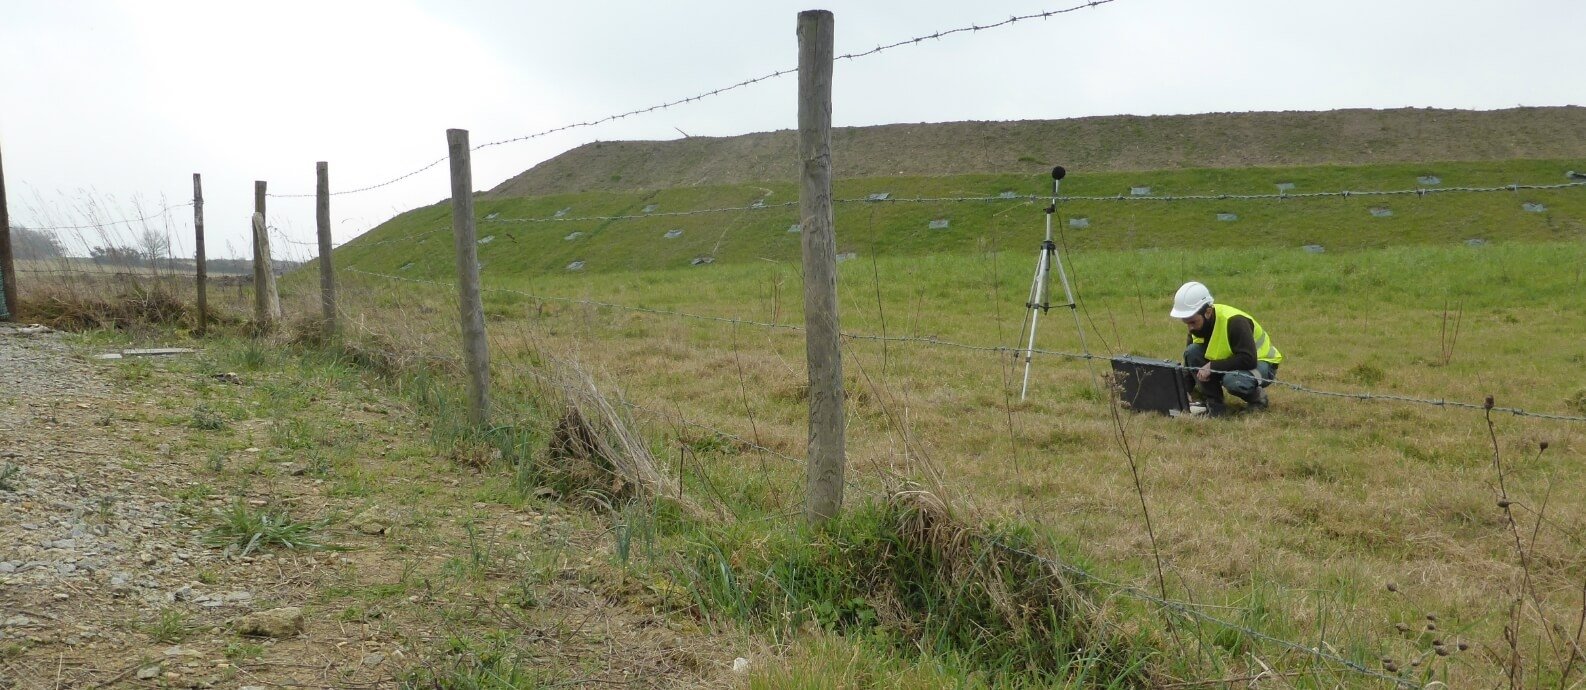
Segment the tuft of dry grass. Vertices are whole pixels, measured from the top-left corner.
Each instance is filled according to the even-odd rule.
[[[551,374],[545,379],[558,396],[564,410],[553,426],[548,452],[550,462],[548,468],[560,486],[575,488],[574,493],[600,499],[610,504],[637,498],[675,501],[689,516],[700,517],[706,513],[679,491],[677,484],[662,471],[657,460],[615,391],[603,391],[590,374],[572,361],[551,360]]]

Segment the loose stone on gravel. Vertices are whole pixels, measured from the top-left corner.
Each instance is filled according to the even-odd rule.
[[[298,607],[286,607],[248,614],[235,622],[235,630],[241,635],[261,637],[282,638],[294,636],[303,630],[305,622],[303,611]]]

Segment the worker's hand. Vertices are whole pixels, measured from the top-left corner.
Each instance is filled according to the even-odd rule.
[[[1195,377],[1198,382],[1210,382],[1212,374],[1209,363],[1196,370]]]

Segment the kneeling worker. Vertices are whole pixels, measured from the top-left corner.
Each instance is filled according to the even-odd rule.
[[[1177,291],[1170,315],[1181,320],[1188,328],[1188,342],[1184,355],[1184,364],[1194,370],[1195,387],[1206,406],[1207,415],[1220,416],[1226,413],[1223,389],[1246,401],[1248,410],[1264,410],[1269,403],[1265,389],[1275,377],[1283,357],[1261,325],[1247,313],[1226,304],[1215,304],[1207,287],[1198,282],[1187,282]]]

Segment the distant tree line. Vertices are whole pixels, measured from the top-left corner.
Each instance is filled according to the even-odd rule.
[[[11,236],[13,255],[17,260],[42,260],[60,258],[64,256],[64,249],[53,233],[46,232],[13,225],[11,229]]]
[[[196,264],[192,258],[171,257],[169,240],[156,233],[146,232],[137,240],[140,246],[110,245],[89,247],[88,257],[95,263],[104,266],[134,268],[151,268],[165,270],[192,270]],[[11,231],[13,253],[17,260],[47,260],[67,258],[66,250],[56,236],[50,232],[13,225]],[[214,273],[252,273],[252,259],[233,259],[207,258],[206,269]],[[304,262],[276,259],[272,265],[278,274],[300,267]]]

